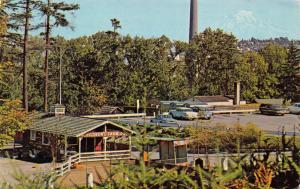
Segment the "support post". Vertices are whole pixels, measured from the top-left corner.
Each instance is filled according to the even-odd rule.
[[[130,157],[129,158],[131,157],[131,144],[132,146],[131,140],[131,136],[129,136],[129,153]]]
[[[107,137],[103,137],[104,143],[104,157],[105,161],[107,157],[106,150],[107,152],[106,144],[107,146]]]
[[[64,139],[64,148],[65,146],[64,150],[65,160],[67,159],[67,150],[68,146],[67,137],[65,134]]]
[[[173,145],[174,155],[174,160],[175,166],[177,164],[176,157],[176,147],[173,141]]]
[[[96,146],[96,139],[95,137],[93,141],[94,151],[97,151],[95,150]]]
[[[81,159],[81,145],[82,137],[80,137],[79,140],[79,162]]]

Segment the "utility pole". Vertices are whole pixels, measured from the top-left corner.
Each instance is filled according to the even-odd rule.
[[[59,103],[61,106],[62,102],[62,59],[63,55],[62,51],[62,47],[60,47],[60,55],[59,70]]]

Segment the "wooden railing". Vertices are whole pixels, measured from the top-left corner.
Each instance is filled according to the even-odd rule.
[[[122,150],[120,151],[109,151],[103,152],[105,151],[98,152],[94,152],[78,153],[69,157],[68,156],[68,160],[56,167],[55,167],[54,171],[56,175],[61,176],[69,172],[74,165],[75,163],[88,162],[98,161],[115,160],[130,159],[131,155],[131,151],[129,150]]]

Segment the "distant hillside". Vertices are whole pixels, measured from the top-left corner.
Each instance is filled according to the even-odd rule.
[[[257,51],[263,48],[269,44],[271,43],[274,44],[280,45],[286,47],[288,47],[291,42],[292,41],[287,38],[283,37],[279,37],[281,38],[278,38],[263,40],[252,38],[249,40],[242,40],[238,43],[238,47],[243,51],[251,50],[253,51]],[[300,40],[297,40],[296,43],[296,45],[300,46]]]

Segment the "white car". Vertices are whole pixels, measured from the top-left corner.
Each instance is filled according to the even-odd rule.
[[[171,111],[170,114],[171,114],[173,118],[178,119],[183,119],[190,120],[197,119],[198,117],[198,113],[193,111],[193,110],[189,108],[181,107],[182,108],[177,108],[175,111]]]
[[[300,103],[294,103],[291,107],[290,105],[288,109],[290,113],[295,114],[300,114]]]

